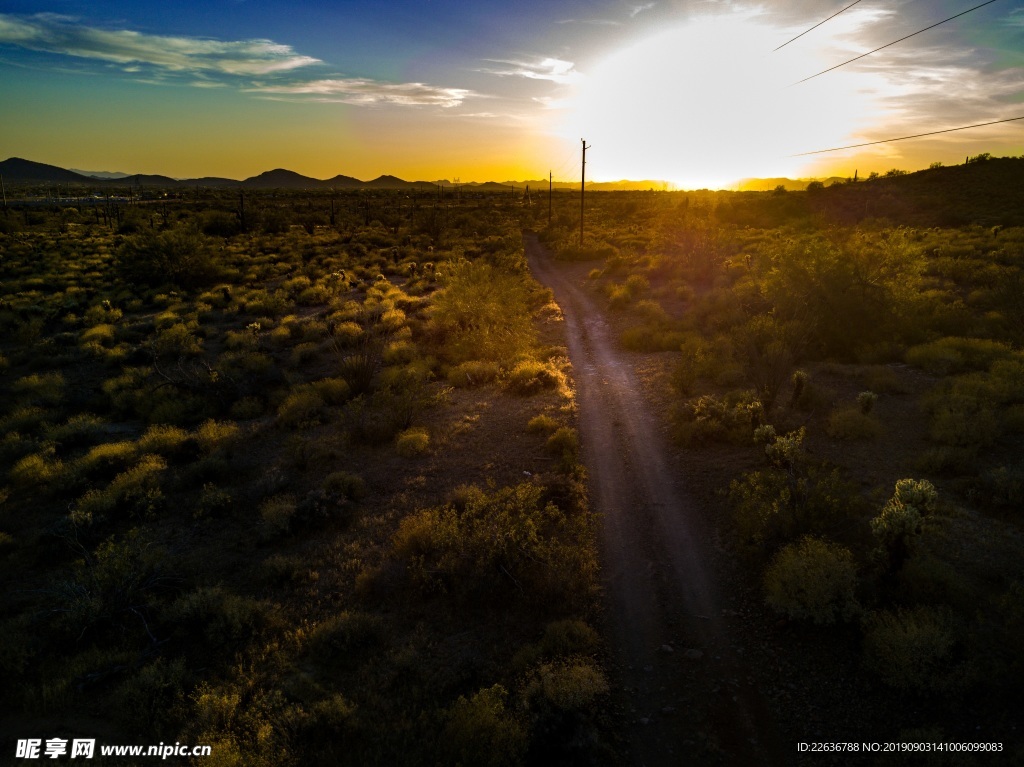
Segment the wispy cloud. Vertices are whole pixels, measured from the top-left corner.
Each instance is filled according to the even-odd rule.
[[[654,8],[656,4],[655,2],[650,2],[639,5],[632,5],[629,9],[629,15],[631,19],[643,12]]]
[[[579,24],[599,26],[617,26],[621,25],[621,22],[609,19],[580,19],[570,18],[555,21],[556,24]]]
[[[303,82],[280,84],[259,84],[246,90],[267,94],[309,97],[313,100],[365,106],[372,105],[427,106],[449,108],[459,106],[466,98],[477,94],[467,89],[434,86],[419,82],[405,83],[391,83],[362,78],[331,78]]]
[[[523,61],[488,59],[489,63],[504,65],[500,68],[486,68],[479,71],[500,76],[515,76],[530,79],[545,80],[561,84],[568,84],[576,81],[582,76],[576,71],[574,63],[556,58],[548,57],[533,62]]]
[[[240,76],[259,76],[289,71],[319,63],[318,59],[299,54],[290,46],[263,39],[228,41],[194,37],[153,35],[124,29],[112,30],[83,25],[68,17],[49,14],[22,17],[0,14],[0,44],[9,44],[36,51],[99,60],[130,67],[141,64],[176,73],[191,73],[206,72]]]

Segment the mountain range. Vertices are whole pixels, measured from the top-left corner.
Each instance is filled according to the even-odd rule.
[[[346,190],[357,189],[434,191],[439,187],[453,188],[457,186],[477,191],[512,192],[513,187],[521,192],[527,186],[538,192],[548,187],[548,180],[454,183],[446,179],[434,181],[407,181],[391,175],[383,175],[368,181],[342,175],[320,180],[285,169],[274,169],[243,180],[214,177],[190,179],[176,179],[162,175],[99,172],[89,173],[13,157],[0,162],[0,174],[6,184],[49,184],[101,188],[110,188],[130,186],[170,188],[181,187],[229,187],[263,189],[331,189]],[[609,190],[664,189],[670,186],[666,181],[626,181],[615,182],[597,182],[588,184],[588,188],[596,191]],[[555,189],[576,189],[579,185],[573,182],[554,182]]]

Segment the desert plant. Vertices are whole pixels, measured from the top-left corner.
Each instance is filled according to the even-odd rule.
[[[772,609],[793,619],[807,620],[817,624],[830,624],[851,618],[859,611],[855,593],[857,578],[852,554],[848,549],[808,535],[797,542],[783,547],[773,558],[764,575],[766,602]]]

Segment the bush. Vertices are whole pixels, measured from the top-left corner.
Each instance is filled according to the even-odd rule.
[[[777,612],[794,619],[811,621],[816,624],[830,624],[851,618],[859,611],[855,593],[857,578],[852,553],[846,548],[809,536],[796,543],[787,545],[775,555],[765,573],[764,580],[766,604]]]
[[[948,337],[940,340],[913,347],[906,352],[906,362],[935,375],[946,375],[973,370],[986,370],[996,361],[1010,358],[1015,354],[1008,344],[987,339]]]
[[[496,362],[472,360],[460,364],[452,368],[447,372],[446,379],[450,385],[462,388],[479,386],[490,382],[496,379],[500,372],[500,366]]]
[[[525,395],[535,394],[546,388],[552,388],[564,385],[565,380],[563,374],[549,362],[545,363],[535,360],[524,360],[515,365],[506,378],[506,386],[516,394]]]
[[[835,439],[846,440],[862,440],[873,439],[880,435],[882,431],[881,423],[875,418],[867,414],[863,408],[863,404],[858,406],[845,406],[834,410],[829,416],[826,430],[829,436]]]
[[[396,450],[400,456],[409,458],[418,456],[426,453],[429,447],[429,433],[424,427],[412,427],[400,433],[397,438],[396,443]]]
[[[87,492],[76,503],[71,517],[79,524],[87,524],[95,519],[115,514],[126,514],[133,517],[141,517],[154,512],[163,505],[163,495],[160,485],[163,472],[167,469],[167,462],[160,456],[149,454],[142,456],[133,468],[119,474],[102,490],[94,489]]]
[[[592,548],[579,542],[587,539],[586,516],[567,517],[553,503],[542,503],[543,488],[528,482],[488,494],[476,488],[466,488],[458,501],[439,508],[424,510],[403,519],[393,540],[392,557],[404,562],[412,582],[426,593],[453,592],[467,599],[492,600],[499,594],[518,594],[541,603],[575,604],[588,593],[596,562]]]
[[[718,442],[747,443],[753,431],[760,424],[763,417],[763,407],[753,392],[730,392],[724,399],[720,400],[709,394],[683,403],[674,413],[674,434],[677,441],[684,445],[695,446]]]
[[[546,414],[539,414],[529,420],[526,428],[527,432],[537,434],[551,433],[558,429],[560,425],[558,420]]]
[[[577,463],[579,454],[579,440],[576,430],[570,427],[562,426],[552,433],[547,440],[545,446],[546,450],[557,458],[560,468],[564,471],[571,471]]]
[[[883,611],[870,615],[865,624],[864,653],[865,665],[887,684],[899,690],[924,693],[950,691],[958,686],[958,675],[953,667],[954,653],[957,641],[952,613],[948,609],[925,607],[893,612]]]
[[[268,535],[282,535],[289,532],[298,507],[295,498],[289,495],[278,495],[266,500],[261,504],[259,512],[261,520]]]
[[[445,712],[446,723],[438,745],[441,763],[455,765],[490,767],[514,767],[521,764],[526,752],[528,740],[526,730],[506,704],[508,693],[500,684],[480,690],[469,698],[462,696]]]
[[[127,238],[117,254],[117,265],[126,280],[145,285],[155,286],[170,282],[184,288],[195,287],[212,281],[216,275],[212,246],[207,237],[195,229],[179,227],[162,231],[147,230]]]
[[[569,662],[541,664],[525,687],[523,694],[528,706],[534,710],[552,708],[564,712],[580,712],[593,708],[598,698],[608,693],[609,686],[602,672],[587,661],[579,660]]]

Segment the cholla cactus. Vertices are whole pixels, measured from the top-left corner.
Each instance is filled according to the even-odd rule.
[[[857,395],[857,403],[861,412],[865,415],[870,414],[878,398],[877,394],[871,391],[863,391]]]
[[[884,505],[880,514],[870,522],[872,532],[889,555],[890,565],[893,571],[897,570],[909,555],[909,543],[921,533],[922,519],[934,511],[938,498],[938,494],[934,486],[926,480],[900,479],[896,484],[893,496]]]

